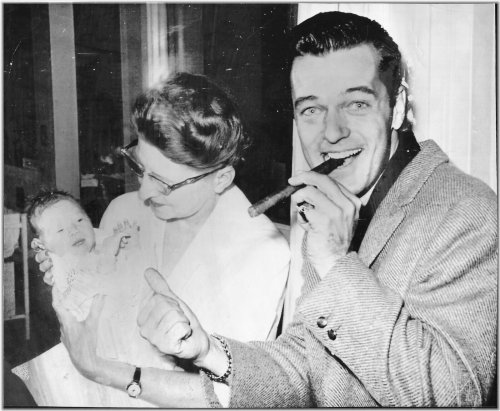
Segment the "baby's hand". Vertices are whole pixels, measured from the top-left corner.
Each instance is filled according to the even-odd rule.
[[[120,233],[116,233],[111,236],[104,239],[102,243],[102,250],[105,255],[111,255],[115,257],[119,254],[120,250],[126,247],[130,237],[124,234]]]
[[[140,229],[139,225],[135,222],[131,223],[127,220],[124,220],[123,222],[116,225],[113,230],[115,235],[122,235],[122,241],[120,244],[120,248],[126,248],[130,249],[131,248],[139,245],[139,233]]]

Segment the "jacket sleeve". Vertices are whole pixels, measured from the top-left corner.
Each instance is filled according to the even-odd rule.
[[[304,343],[302,335],[304,330],[302,324],[295,322],[290,325],[285,332],[276,341],[263,343],[257,342],[243,343],[228,339],[233,358],[233,372],[230,385],[231,389],[230,408],[278,408],[313,407],[313,403],[307,377],[307,359],[305,355]],[[214,400],[208,403],[213,406]]]
[[[415,270],[404,294],[397,293],[380,272],[374,272],[364,265],[356,253],[351,253],[341,259],[315,288],[305,297],[300,309],[306,318],[305,323],[331,354],[337,357],[361,382],[381,406],[479,406],[484,402],[491,387],[496,360],[497,304],[497,234],[496,211],[491,203],[469,199],[457,204],[449,210],[437,226],[429,227],[433,234],[431,242],[424,247],[416,267],[404,268]],[[328,326],[322,329],[314,325],[320,315],[328,318]],[[332,339],[327,335],[332,329],[337,337]],[[314,270],[307,261],[304,268]]]

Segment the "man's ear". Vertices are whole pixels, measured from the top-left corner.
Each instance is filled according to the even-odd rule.
[[[232,183],[234,179],[235,175],[235,171],[233,166],[229,165],[217,171],[215,176],[214,183],[214,189],[217,194],[222,194],[226,188],[228,188]]]
[[[393,112],[391,128],[397,131],[401,127],[405,118],[406,114],[407,95],[405,87],[401,85],[399,88],[395,104],[393,108]]]

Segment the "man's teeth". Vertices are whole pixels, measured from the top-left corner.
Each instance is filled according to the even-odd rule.
[[[325,154],[325,159],[333,158],[334,159],[345,159],[358,154],[361,152],[361,149],[355,149],[357,150],[352,150],[340,152],[334,152]]]

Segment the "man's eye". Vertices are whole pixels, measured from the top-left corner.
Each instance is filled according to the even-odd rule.
[[[60,229],[56,232],[60,233],[64,231],[64,229]]]
[[[301,114],[305,116],[312,116],[319,113],[320,111],[318,107],[309,107],[301,111]]]
[[[78,222],[82,222],[83,220],[83,218],[80,218],[79,217]]]
[[[367,103],[363,101],[356,101],[349,103],[347,106],[348,109],[354,112],[360,112],[364,111],[370,107],[371,106]]]

